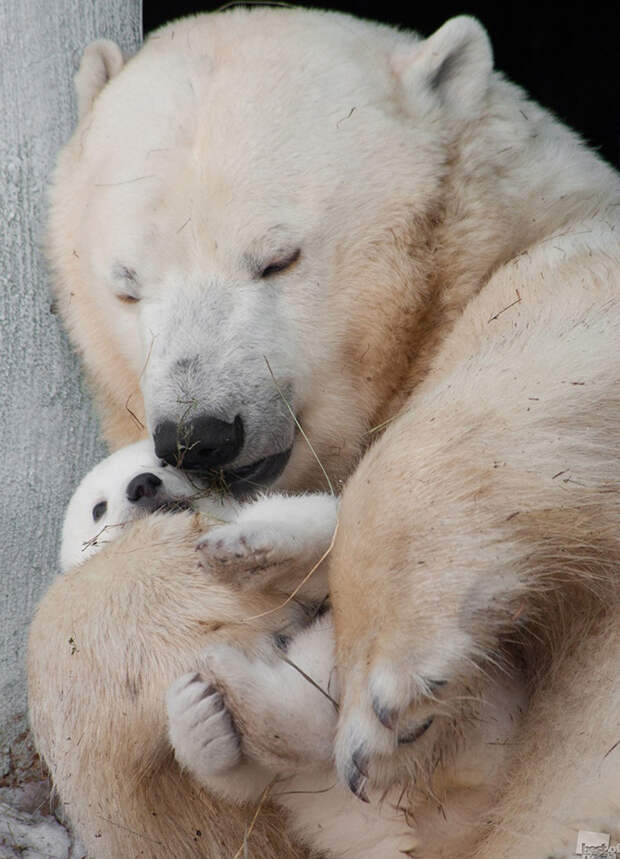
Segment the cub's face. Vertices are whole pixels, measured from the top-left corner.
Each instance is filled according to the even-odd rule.
[[[60,561],[63,571],[81,563],[119,535],[125,525],[156,510],[176,510],[191,508],[198,495],[196,488],[180,471],[163,463],[154,453],[152,440],[148,439],[121,449],[95,466],[80,483],[67,507],[63,528]],[[207,499],[200,495],[200,510],[211,512],[215,515],[224,510],[228,502],[214,497]]]
[[[153,436],[158,457],[203,477],[220,470],[234,493],[242,494],[280,479],[280,486],[321,484],[319,468],[295,421],[300,422],[333,481],[350,470],[364,436],[398,383],[404,352],[402,329],[424,299],[425,222],[433,212],[442,178],[444,154],[436,132],[406,118],[390,57],[395,48],[413,43],[410,37],[340,16],[240,12],[178,22],[161,31],[99,94],[63,155],[56,178],[49,242],[66,320],[96,382],[122,411],[128,396],[143,400],[146,428]]]

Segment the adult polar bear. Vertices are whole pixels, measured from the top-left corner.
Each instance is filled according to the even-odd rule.
[[[222,467],[234,488],[260,481],[295,490],[321,486],[322,472],[292,422],[267,368],[265,358],[333,482],[347,481],[331,564],[331,586],[343,698],[335,757],[342,777],[358,790],[367,775],[378,784],[431,767],[446,747],[445,719],[436,718],[419,745],[396,747],[397,722],[424,720],[440,699],[441,713],[458,718],[463,686],[472,687],[488,659],[512,661],[533,679],[533,699],[517,765],[478,857],[553,856],[573,852],[578,828],[618,832],[618,690],[610,683],[620,659],[616,574],[620,554],[618,484],[618,295],[619,177],[568,131],[493,71],[488,39],[475,20],[455,18],[427,40],[338,15],[294,10],[235,10],[176,23],[158,32],[127,65],[109,42],[88,50],[78,79],[81,125],[61,156],[53,193],[49,246],[61,310],[98,393],[111,444],[130,441],[138,434],[133,415],[143,418],[164,459],[182,453],[184,468]],[[359,465],[373,428],[398,414]]]

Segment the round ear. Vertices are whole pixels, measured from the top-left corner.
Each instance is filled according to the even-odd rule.
[[[488,35],[478,20],[468,16],[460,16],[451,19],[426,40],[414,43],[406,49],[400,48],[393,58],[393,66],[406,91],[417,101],[436,103],[438,99],[453,115],[465,118],[475,116],[481,107],[488,88],[493,65],[493,55]]]
[[[124,57],[118,45],[110,40],[101,39],[95,41],[88,45],[83,54],[79,68],[74,78],[78,109],[78,121],[81,121],[84,116],[89,113],[96,98],[111,78],[118,74],[124,65]]]

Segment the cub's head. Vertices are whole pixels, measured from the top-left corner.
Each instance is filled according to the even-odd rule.
[[[60,562],[63,571],[81,563],[120,534],[123,526],[156,510],[177,510],[190,508],[198,503],[202,512],[210,512],[217,516],[227,509],[228,502],[214,496],[206,499],[182,472],[161,461],[155,454],[151,439],[146,439],[119,450],[95,466],[83,479],[75,491],[67,507],[63,526]]]
[[[487,36],[472,18],[453,19],[428,40],[342,15],[289,9],[238,9],[173,23],[150,38],[142,50],[127,63],[114,43],[99,41],[86,50],[76,81],[81,122],[60,158],[53,187],[48,246],[61,312],[98,391],[109,438],[115,445],[147,433],[153,437],[158,458],[201,476],[220,469],[234,493],[278,482],[281,488],[320,488],[323,480],[317,457],[335,483],[347,475],[369,436],[367,431],[396,409],[419,332],[418,320],[428,304],[434,253],[432,232],[441,212],[451,137],[465,113],[470,121],[482,108],[492,66]]]

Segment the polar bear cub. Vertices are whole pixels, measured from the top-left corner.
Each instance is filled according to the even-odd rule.
[[[273,566],[288,568],[287,561],[303,562],[312,559],[316,549],[328,546],[335,526],[337,501],[333,496],[318,493],[299,496],[293,499],[280,495],[264,497],[242,504],[225,494],[206,491],[186,473],[171,466],[157,457],[151,439],[145,439],[120,449],[96,465],[81,481],[70,500],[65,513],[60,552],[60,564],[63,571],[83,562],[120,534],[122,529],[136,519],[156,511],[172,512],[189,509],[207,515],[215,524],[236,523],[229,528],[218,528],[214,533],[208,532],[198,545],[207,553],[213,551],[213,573],[223,572],[234,558],[237,579],[247,578],[249,585],[252,571]],[[263,574],[260,579],[261,588],[273,576]],[[318,592],[326,589],[324,577]]]
[[[156,457],[151,440],[147,439],[122,448],[96,465],[81,481],[70,500],[65,513],[60,552],[60,567],[65,571],[83,562],[120,534],[123,527],[137,518],[158,510],[191,509],[194,504],[204,512],[226,521],[233,516],[233,504],[225,497],[200,494],[196,486],[180,471],[169,466]]]
[[[144,440],[117,451],[93,468],[80,483],[67,507],[62,535],[61,560],[63,571],[82,563],[121,534],[124,527],[149,513],[193,509],[218,522],[198,540],[197,549],[203,554],[205,574],[240,591],[273,587],[295,594],[306,575],[316,567],[299,596],[308,606],[308,626],[292,639],[285,634],[272,637],[258,634],[250,655],[230,645],[215,645],[204,651],[201,672],[181,676],[168,691],[169,737],[179,763],[210,791],[237,803],[255,800],[275,779],[284,787],[272,798],[290,812],[291,826],[307,844],[336,856],[354,847],[357,855],[370,859],[412,846],[411,833],[402,813],[375,806],[366,808],[333,778],[332,753],[337,711],[332,629],[329,614],[315,609],[324,604],[328,585],[320,557],[327,551],[336,525],[337,501],[332,495],[305,495],[291,499],[276,494],[241,504],[228,497],[204,492],[182,472],[161,462],[155,455],[151,440]],[[306,791],[319,790],[315,798]]]
[[[364,805],[336,780],[332,760],[338,706],[330,612],[321,610],[328,592],[322,556],[328,551],[337,521],[337,499],[327,494],[304,495],[292,498],[275,494],[244,503],[203,491],[182,472],[158,460],[149,439],[117,451],[96,466],[81,482],[68,505],[63,529],[61,563],[64,570],[81,563],[115,539],[133,521],[154,512],[193,509],[212,518],[216,524],[197,541],[205,574],[241,592],[256,589],[277,588],[308,605],[308,625],[294,636],[258,634],[250,651],[225,644],[211,645],[202,655],[201,672],[183,675],[171,686],[167,698],[170,741],[180,765],[211,792],[237,803],[257,800],[271,785],[272,799],[289,812],[290,826],[305,843],[334,857],[352,850],[362,859],[376,859],[410,849],[415,841],[403,812],[374,801]]]
[[[505,744],[515,730],[522,697],[513,680],[496,680],[487,687],[478,723],[468,727],[463,748],[433,786],[441,792],[444,802],[441,814],[427,798],[415,802],[417,824],[412,829],[411,802],[403,809],[401,787],[380,796],[365,783],[353,786],[362,803],[337,781],[333,764],[333,748],[339,703],[331,614],[316,608],[325,605],[327,582],[324,560],[337,523],[337,499],[329,495],[304,495],[292,498],[275,494],[244,503],[202,491],[188,476],[156,458],[150,439],[123,448],[97,465],[81,482],[67,508],[60,556],[63,569],[79,564],[117,537],[128,523],[153,512],[189,509],[208,514],[215,524],[197,542],[205,574],[239,592],[275,588],[307,604],[308,624],[293,636],[258,634],[251,649],[224,644],[211,645],[202,653],[200,671],[179,676],[168,691],[169,738],[179,764],[211,792],[237,803],[256,801],[266,793],[287,811],[292,831],[308,845],[331,856],[355,855],[363,859],[382,859],[424,846],[426,857],[440,856],[450,844],[467,836],[461,829],[473,805],[483,811],[506,760]],[[399,738],[399,742],[424,743],[434,719],[430,717]]]

